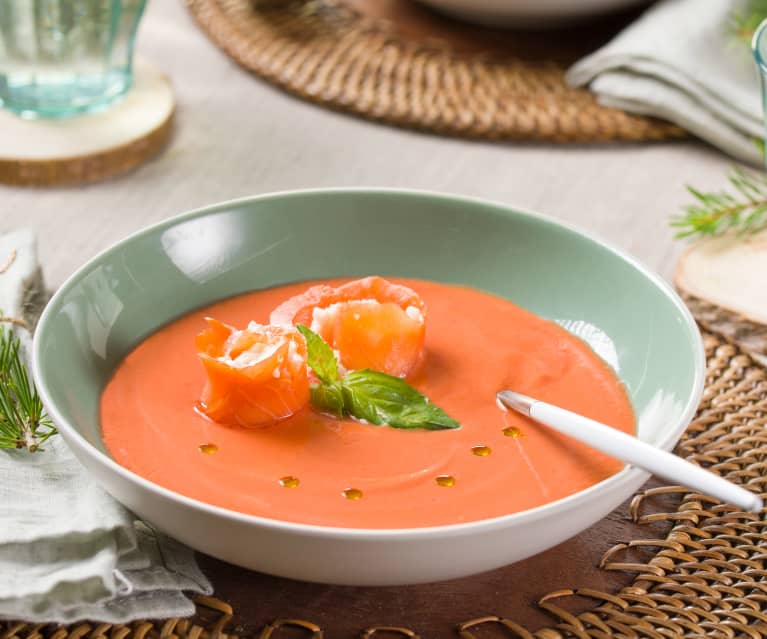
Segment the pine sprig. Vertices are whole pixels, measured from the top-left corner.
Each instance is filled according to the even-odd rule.
[[[733,34],[740,40],[750,45],[752,37],[759,25],[767,16],[767,0],[750,0],[742,6],[733,11],[730,17],[730,28]]]
[[[671,226],[678,229],[677,238],[720,235],[732,231],[741,236],[752,234],[767,228],[767,175],[751,173],[736,167],[731,172],[728,178],[731,187],[729,191],[705,193],[689,185],[687,189],[694,198],[694,202],[684,207],[684,213],[671,218]]]
[[[0,325],[0,448],[13,449],[27,449],[31,452],[38,450],[43,443],[58,432],[45,411],[41,400],[28,375],[20,354],[20,339],[10,330]]]

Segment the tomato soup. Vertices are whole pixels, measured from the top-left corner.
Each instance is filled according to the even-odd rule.
[[[517,414],[500,410],[495,401],[496,392],[507,388],[556,404],[633,434],[636,424],[627,392],[612,370],[583,342],[554,323],[542,319],[504,299],[466,287],[416,280],[397,280],[418,292],[428,308],[424,360],[407,381],[462,424],[455,430],[403,430],[325,416],[307,407],[287,419],[259,428],[232,427],[213,422],[194,410],[207,379],[194,348],[194,338],[203,328],[206,315],[240,328],[253,321],[267,324],[271,311],[289,297],[302,293],[311,283],[300,283],[244,294],[189,313],[153,334],[125,358],[104,391],[101,402],[101,422],[105,446],[118,463],[154,483],[200,501],[244,513],[290,522],[354,528],[409,528],[469,522],[530,509],[581,491],[622,469],[622,463]]]

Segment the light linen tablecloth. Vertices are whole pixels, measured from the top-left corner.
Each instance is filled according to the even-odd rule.
[[[192,551],[141,522],[106,493],[82,467],[59,435],[53,437],[35,454],[22,450],[0,450],[0,501],[2,508],[0,531],[0,618],[53,622],[70,622],[86,619],[115,623],[142,618],[165,618],[193,615],[194,605],[183,592],[211,594],[212,588],[206,577],[199,571]],[[0,236],[0,265],[11,259],[10,266],[0,276],[0,308],[6,316],[20,318],[33,325],[44,291],[32,231],[17,231]],[[29,360],[31,338],[28,330],[16,327],[24,357]]]

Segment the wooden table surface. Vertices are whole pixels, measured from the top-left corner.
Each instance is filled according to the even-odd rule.
[[[34,190],[0,186],[0,231],[26,225],[36,230],[47,284],[54,288],[89,257],[139,228],[186,210],[241,196],[288,189],[336,186],[382,186],[432,190],[478,196],[540,212],[581,226],[640,258],[647,265],[669,278],[681,246],[674,242],[666,220],[687,200],[683,185],[690,183],[706,189],[721,187],[730,161],[717,152],[693,141],[649,145],[567,146],[493,144],[442,138],[379,126],[302,103],[256,80],[231,62],[198,31],[179,0],[152,1],[138,37],[138,52],[170,74],[178,97],[177,127],[170,147],[161,157],[120,179],[81,188]],[[413,589],[355,590],[292,584],[235,569],[210,559],[203,561],[221,596],[230,600],[241,612],[237,620],[251,630],[270,620],[269,615],[310,613],[319,624],[338,619],[340,628],[331,637],[352,636],[372,620],[371,610],[381,611],[380,623],[413,623],[425,637],[454,636],[448,625],[423,622],[428,612],[447,605],[444,594],[450,592],[455,621],[492,612],[519,617],[536,627],[546,620],[530,609],[530,602],[553,588],[582,585],[610,589],[628,581],[629,576],[598,573],[592,569],[605,550],[618,541],[660,531],[639,531],[628,521],[625,508],[568,545],[522,564],[453,586],[437,585],[417,592]],[[256,594],[259,588],[271,591],[266,600]],[[283,605],[282,614],[270,605]]]

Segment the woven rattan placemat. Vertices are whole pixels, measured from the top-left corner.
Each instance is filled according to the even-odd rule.
[[[627,20],[612,19],[585,27],[541,33],[503,32],[466,26],[440,17],[406,0],[187,0],[188,8],[209,37],[240,65],[298,97],[326,106],[377,121],[448,135],[501,140],[541,140],[561,142],[647,141],[682,137],[687,134],[674,125],[601,106],[587,90],[567,87],[563,74],[569,64],[610,39]]]
[[[536,602],[552,619],[549,625],[532,633],[514,621],[491,614],[501,601],[514,593],[492,592],[482,603],[488,615],[472,619],[453,619],[441,636],[459,636],[463,639],[486,637],[535,637],[539,639],[625,637],[767,637],[767,524],[762,516],[745,513],[679,487],[657,487],[637,495],[631,503],[631,516],[643,526],[666,521],[670,530],[663,538],[623,540],[606,552],[599,567],[606,571],[628,571],[636,574],[631,583],[615,592],[570,588],[571,584],[550,583],[551,592]],[[704,335],[707,363],[706,386],[699,411],[676,449],[677,453],[763,495],[767,484],[767,371],[737,346],[708,331]],[[249,611],[234,612],[229,604],[210,598],[199,598],[197,616],[190,620],[141,621],[129,625],[91,624],[85,623],[62,627],[0,621],[0,639],[224,639],[241,635],[259,637],[322,636],[323,630],[312,620],[279,620],[280,610],[273,610],[273,623],[245,633],[239,624]],[[357,635],[365,639],[375,636],[415,637],[418,628],[361,628]],[[658,494],[676,493],[682,496],[677,507],[666,512],[645,512]],[[568,611],[568,599],[584,597],[594,603],[578,615]],[[366,612],[371,624],[380,612],[374,599]],[[342,636],[326,628],[330,639]],[[338,615],[349,614],[340,606]]]

